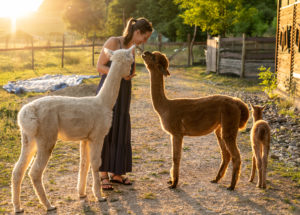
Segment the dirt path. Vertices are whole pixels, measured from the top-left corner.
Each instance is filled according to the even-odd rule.
[[[76,185],[79,160],[78,143],[68,143],[58,142],[44,177],[44,182],[49,197],[53,204],[57,206],[59,210],[48,214],[193,214],[299,214],[299,189],[292,180],[269,173],[267,189],[263,190],[256,188],[254,183],[249,183],[251,149],[249,143],[249,132],[240,133],[238,140],[242,158],[242,167],[241,176],[235,191],[227,191],[226,187],[230,184],[231,172],[231,164],[226,175],[218,184],[212,184],[208,182],[215,177],[220,163],[220,154],[216,139],[213,134],[202,137],[192,138],[188,137],[184,138],[184,144],[179,185],[178,189],[172,190],[168,189],[166,183],[169,178],[169,171],[171,164],[171,146],[169,142],[169,136],[161,130],[159,119],[152,107],[149,91],[149,75],[143,68],[134,81],[131,109],[133,160],[133,172],[128,175],[135,183],[131,186],[125,186],[115,185],[115,190],[103,193],[107,196],[108,201],[99,203],[94,200],[91,189],[91,174],[89,173],[87,192],[88,198],[80,201],[77,196]],[[197,97],[216,92],[220,94],[221,90],[199,80],[194,80],[180,70],[171,72],[172,76],[166,80],[166,88],[167,94],[170,98],[187,97]],[[44,209],[40,206],[30,183],[27,175],[22,185],[22,204],[27,214],[41,214],[45,213]],[[81,86],[76,90],[63,90],[58,94],[83,95],[93,94],[96,86]],[[11,210],[9,187],[8,189],[6,202],[8,210]]]

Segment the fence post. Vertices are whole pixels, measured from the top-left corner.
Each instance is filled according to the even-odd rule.
[[[61,65],[63,69],[64,67],[64,52],[65,40],[65,36],[63,32],[62,45],[62,62],[61,60],[62,65]]]
[[[245,33],[243,33],[242,44],[242,54],[241,63],[241,67],[240,78],[244,78],[245,74],[245,62],[246,48],[246,44],[245,39],[246,41],[246,37]]]
[[[218,39],[217,54],[217,60],[216,61],[217,65],[217,69],[216,73],[219,74],[220,74],[220,61],[221,57],[220,56],[221,42],[221,37],[219,34]]]
[[[162,45],[162,36],[160,32],[158,35],[158,48],[161,53]]]
[[[189,67],[191,63],[190,64],[191,60],[191,49],[190,51],[191,47],[190,48],[191,44],[191,37],[190,32],[187,36],[187,40],[188,50],[188,62],[187,63]]]
[[[93,41],[92,50],[92,64],[94,67],[94,53],[95,43],[96,33],[94,33]]]
[[[32,70],[34,70],[34,46],[33,37],[31,37],[31,41],[32,51]]]

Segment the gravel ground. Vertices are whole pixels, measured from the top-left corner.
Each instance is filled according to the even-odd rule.
[[[184,137],[184,144],[179,184],[178,188],[173,190],[168,189],[169,170],[171,166],[171,147],[169,137],[166,133],[162,131],[158,117],[152,107],[149,89],[149,75],[145,69],[141,69],[134,81],[131,108],[133,160],[133,172],[128,175],[134,183],[130,186],[114,185],[114,191],[107,191],[102,194],[107,196],[107,202],[97,202],[94,198],[91,190],[92,180],[90,172],[88,177],[87,198],[82,200],[78,199],[76,188],[79,160],[78,143],[64,142],[59,141],[54,151],[44,176],[44,182],[50,201],[58,207],[57,211],[47,214],[198,214],[300,214],[300,189],[297,183],[286,177],[281,176],[270,170],[268,175],[267,190],[256,188],[255,183],[249,183],[248,179],[250,175],[251,164],[250,160],[252,155],[249,137],[249,133],[252,123],[252,119],[250,119],[246,130],[239,133],[238,142],[242,158],[242,166],[241,175],[235,191],[229,191],[225,188],[230,184],[231,176],[231,166],[230,164],[226,175],[217,185],[209,182],[217,173],[220,163],[220,151],[214,134],[200,137]],[[170,69],[171,77],[166,79],[166,93],[169,98],[189,97],[188,98],[210,95],[216,93],[237,96],[246,101],[265,102],[267,98],[261,93],[232,92],[230,87],[220,86],[201,80],[193,80],[183,69],[177,70]],[[31,185],[27,175],[23,182],[21,199],[26,214],[45,214],[44,210],[40,205]],[[81,85],[77,87],[64,89],[53,94],[79,96],[93,95],[96,89],[95,85]],[[10,200],[10,187],[1,190],[7,194],[7,200],[1,200],[1,207],[11,211],[12,207]],[[277,144],[282,143],[271,140],[273,159],[281,159],[281,154],[273,150],[281,147],[273,148]],[[277,123],[277,116],[273,115],[270,119],[274,119],[270,127]],[[297,126],[295,138],[299,138],[299,128]],[[291,129],[285,124],[279,124],[289,130]],[[299,140],[295,145],[299,153]],[[283,146],[288,150],[291,145]],[[279,131],[272,133],[278,136]],[[293,166],[298,164],[292,161]]]

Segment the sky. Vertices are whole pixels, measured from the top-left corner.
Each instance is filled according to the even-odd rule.
[[[44,0],[0,0],[0,18],[4,18],[4,17],[13,19],[20,18],[29,14],[36,11],[39,7],[43,1]]]

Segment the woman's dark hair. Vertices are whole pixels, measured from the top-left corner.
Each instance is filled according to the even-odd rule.
[[[133,19],[135,18],[130,18],[123,32],[124,40],[124,45],[128,45],[133,36],[134,31],[139,30],[143,34],[147,32],[153,32],[152,23],[145,18],[141,17],[143,18]]]

